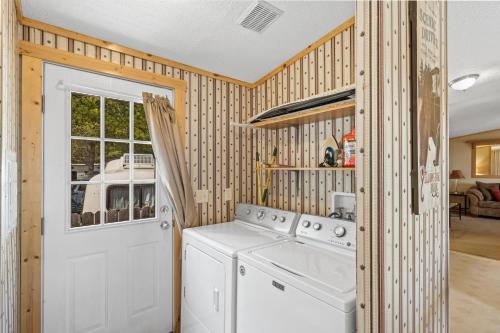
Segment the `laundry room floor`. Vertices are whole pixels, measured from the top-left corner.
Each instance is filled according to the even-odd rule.
[[[488,258],[452,251],[450,251],[450,333],[468,333],[472,332],[491,333],[495,333],[500,332],[500,261]]]

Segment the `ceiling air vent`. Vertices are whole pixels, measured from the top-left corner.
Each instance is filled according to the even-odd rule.
[[[245,10],[240,17],[237,22],[245,28],[256,32],[261,33],[271,25],[277,18],[283,14],[283,11],[267,2],[263,1],[257,1]]]

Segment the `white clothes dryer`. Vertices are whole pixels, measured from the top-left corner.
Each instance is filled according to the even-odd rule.
[[[200,333],[204,332],[221,333],[235,333],[236,295],[236,283],[237,251],[259,245],[270,244],[294,236],[296,226],[300,215],[296,213],[247,204],[239,204],[236,210],[234,222],[230,222],[187,229],[183,233],[183,251],[182,274],[183,290],[181,316],[181,329],[183,333]]]

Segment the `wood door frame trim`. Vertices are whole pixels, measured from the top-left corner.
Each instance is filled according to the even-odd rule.
[[[42,251],[41,246],[42,242],[41,231],[43,203],[42,174],[42,153],[43,149],[42,126],[43,62],[49,62],[141,83],[156,85],[174,90],[174,102],[180,133],[184,133],[186,82],[181,80],[101,61],[83,56],[72,54],[62,51],[21,41],[18,45],[18,50],[21,58],[21,189],[20,222],[21,226],[20,245],[21,270],[20,277],[20,292],[21,332],[38,333],[42,331],[41,322],[42,298]],[[173,326],[175,332],[180,332],[181,268],[181,235],[173,230],[173,282]],[[181,142],[185,139],[181,136]]]
[[[20,160],[21,168],[21,189],[20,222],[21,233],[20,238],[20,256],[21,260],[20,267],[20,300],[21,332],[29,332],[36,333],[41,332],[41,231],[42,205],[42,157],[41,153],[42,131],[42,60],[29,57],[22,57],[21,71],[21,156]]]
[[[139,70],[134,68],[108,62],[60,50],[45,46],[35,44],[25,41],[18,41],[18,51],[20,55],[41,59],[41,60],[51,62],[89,71],[103,74],[134,81],[172,88],[176,90],[186,90],[186,81],[150,72]]]

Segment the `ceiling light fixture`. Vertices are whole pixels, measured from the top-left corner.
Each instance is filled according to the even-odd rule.
[[[476,82],[479,77],[479,74],[471,74],[463,76],[462,76],[455,79],[449,82],[449,87],[455,90],[462,91],[464,91],[472,87]]]

